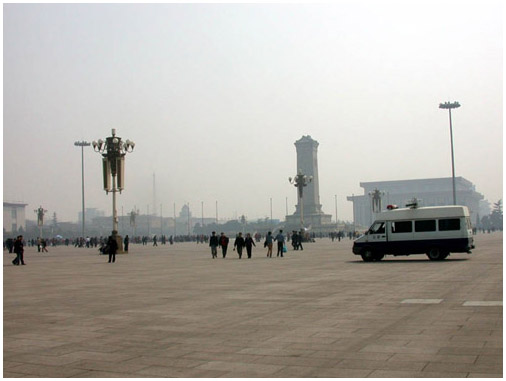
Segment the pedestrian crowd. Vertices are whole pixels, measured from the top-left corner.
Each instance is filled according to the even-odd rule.
[[[238,256],[240,260],[243,256],[244,248],[248,258],[252,258],[253,248],[264,239],[263,243],[268,258],[272,258],[273,248],[276,248],[276,257],[283,257],[287,250],[286,243],[291,242],[293,250],[303,250],[303,242],[314,242],[314,238],[322,238],[326,236],[334,240],[340,240],[346,236],[351,239],[356,237],[357,233],[333,232],[325,235],[321,234],[309,233],[305,231],[293,231],[285,237],[283,230],[279,230],[278,234],[274,235],[270,231],[264,236],[258,232],[253,235],[249,233],[244,237],[242,232],[236,234],[232,249]],[[3,243],[4,250],[17,255],[12,264],[24,264],[24,246],[36,246],[39,253],[48,252],[48,246],[71,245],[82,248],[98,248],[99,254],[109,255],[109,262],[115,263],[115,255],[119,249],[117,241],[111,237],[81,237],[70,239],[61,237],[48,239],[42,238],[24,240],[23,235],[14,238],[7,238]],[[226,258],[230,240],[223,231],[219,236],[213,231],[211,236],[205,235],[176,235],[172,236],[161,235],[159,239],[157,235],[147,236],[135,236],[130,238],[127,234],[123,240],[123,250],[128,253],[129,243],[157,246],[159,242],[163,245],[184,242],[195,242],[199,244],[210,244],[212,257],[217,259],[219,250],[223,258]]]
[[[237,254],[240,260],[242,258],[244,247],[248,258],[251,259],[252,255],[253,247],[256,247],[255,240],[257,243],[261,241],[261,235],[255,233],[254,240],[250,233],[246,233],[246,237],[243,237],[242,232],[239,232],[235,238],[233,246],[233,251],[238,253]],[[264,248],[267,248],[267,257],[272,259],[272,250],[275,241],[277,245],[277,257],[284,257],[284,255],[287,251],[283,230],[280,230],[278,234],[275,236],[269,231],[265,237],[264,244]],[[209,238],[209,245],[211,249],[211,253],[213,259],[218,257],[218,249],[221,248],[222,256],[225,260],[230,240],[222,231],[218,237],[214,230]],[[299,241],[298,233],[294,232],[292,236],[292,245],[294,239],[298,242],[297,247],[302,247],[302,239]]]

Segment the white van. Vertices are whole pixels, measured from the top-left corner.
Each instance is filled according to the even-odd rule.
[[[380,261],[386,254],[397,255],[425,254],[432,260],[444,260],[451,252],[470,253],[474,246],[471,223],[468,208],[464,206],[423,207],[417,208],[415,203],[414,207],[398,209],[393,206],[389,206],[387,211],[377,213],[375,222],[366,233],[354,241],[353,253],[362,256],[363,261]]]

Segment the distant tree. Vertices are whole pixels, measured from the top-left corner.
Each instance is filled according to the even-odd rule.
[[[488,216],[483,216],[481,220],[481,228],[485,230],[487,230],[491,228],[490,220],[490,216],[486,215]]]
[[[223,230],[229,232],[238,232],[242,231],[242,227],[241,223],[237,220],[230,220],[232,221],[227,221],[223,226]]]
[[[491,228],[501,230],[503,230],[503,215],[502,200],[501,198],[498,202],[494,203],[493,209],[491,214],[490,215],[490,222]]]

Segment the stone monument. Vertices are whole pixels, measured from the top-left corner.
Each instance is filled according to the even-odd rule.
[[[320,203],[318,166],[317,157],[317,150],[319,143],[308,135],[303,137],[294,143],[296,147],[297,155],[297,174],[301,173],[312,180],[304,186],[302,199],[297,195],[298,202],[294,214],[286,216],[286,224],[285,229],[288,231],[301,229],[301,209],[305,228],[308,228],[314,231],[331,231],[335,226],[331,221],[331,215],[325,214],[322,210],[322,206]],[[302,209],[301,202],[303,203]]]

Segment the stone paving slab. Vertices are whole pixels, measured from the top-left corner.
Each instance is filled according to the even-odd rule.
[[[326,238],[306,245],[304,252],[289,251],[285,258],[267,258],[261,245],[253,250],[253,259],[238,259],[233,251],[225,258],[211,259],[209,246],[190,243],[153,247],[132,244],[130,254],[117,255],[116,263],[111,264],[94,249],[67,247],[50,248],[50,253],[38,253],[31,247],[25,251],[26,266],[11,266],[12,255],[4,253],[3,377],[153,378],[157,377],[214,378],[370,377],[375,378],[502,377],[503,344],[502,339],[502,234],[478,234],[475,238],[477,246],[472,255],[456,254],[441,262],[429,261],[425,256],[389,257],[380,262],[366,263],[351,253],[351,241],[333,242]]]

